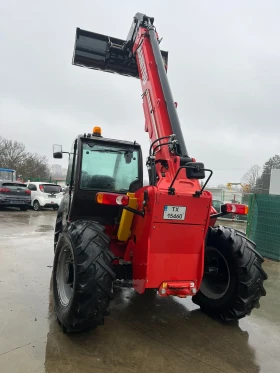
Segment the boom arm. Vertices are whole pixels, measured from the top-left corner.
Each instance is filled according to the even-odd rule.
[[[153,186],[160,179],[168,174],[168,180],[172,180],[175,176],[180,165],[191,162],[185,144],[177,112],[168,81],[166,72],[167,68],[167,52],[160,51],[158,35],[154,26],[154,19],[138,12],[134,18],[126,41],[78,29],[76,35],[76,42],[72,64],[110,72],[141,78],[143,105],[145,117],[145,131],[149,133],[152,155],[148,160],[148,168],[156,170],[157,180],[154,171]],[[164,164],[165,172],[161,171]],[[162,146],[167,142],[169,146]],[[185,176],[181,174],[180,178]]]
[[[181,129],[181,127],[168,81],[166,71],[167,65],[165,66],[161,55],[157,33],[153,24],[154,19],[137,12],[127,39],[126,45],[132,45],[132,49],[133,53],[136,57],[142,85],[144,105],[144,109],[146,118],[146,129],[149,133],[151,140],[154,141],[161,137],[169,136],[175,134],[181,149],[178,149],[179,155],[187,156],[188,155]]]

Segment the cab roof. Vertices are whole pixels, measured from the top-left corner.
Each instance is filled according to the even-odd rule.
[[[135,141],[134,142],[130,141],[122,140],[107,138],[100,136],[96,136],[89,133],[88,134],[84,133],[77,136],[77,139],[85,140],[89,140],[98,141],[106,143],[111,143],[117,145],[131,146],[139,148],[140,146],[140,144]]]

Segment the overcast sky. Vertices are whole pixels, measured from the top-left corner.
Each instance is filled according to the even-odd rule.
[[[101,126],[106,137],[136,140],[141,143],[146,158],[149,141],[144,129],[140,82],[136,79],[93,71],[71,65],[76,27],[125,39],[135,13],[141,12],[154,17],[159,36],[163,38],[161,48],[169,51],[168,75],[174,98],[179,104],[178,111],[189,154],[215,171],[211,185],[227,182],[238,182],[245,171],[255,163],[262,165],[269,157],[280,153],[279,97],[280,81],[280,1],[237,1],[141,0],[72,1],[68,0],[51,1],[1,0],[0,8],[0,135],[10,139],[22,141],[30,152],[35,152],[48,156],[51,163],[58,163],[52,157],[52,144],[59,143],[67,150],[78,133],[90,132],[93,126]]]

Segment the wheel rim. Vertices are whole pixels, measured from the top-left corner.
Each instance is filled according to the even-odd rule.
[[[66,307],[70,302],[73,296],[74,278],[74,266],[72,253],[69,247],[65,246],[66,247],[62,248],[59,255],[57,268],[56,273],[56,278],[57,290],[60,301],[62,306]]]
[[[38,211],[39,209],[39,204],[36,200],[36,203],[35,201],[33,206],[35,211]]]
[[[205,270],[203,280],[201,285],[200,290],[205,296],[211,299],[219,299],[223,297],[226,293],[229,287],[230,281],[230,273],[227,261],[223,255],[220,251],[213,247],[207,246],[205,252]]]

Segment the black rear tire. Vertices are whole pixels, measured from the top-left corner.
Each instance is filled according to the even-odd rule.
[[[65,227],[65,225],[63,225],[63,213],[62,211],[58,211],[56,221],[54,235],[54,252],[55,254],[57,244],[59,240],[59,238],[62,232]]]
[[[202,311],[212,316],[220,318],[224,321],[238,320],[250,314],[254,308],[259,308],[259,300],[261,296],[265,296],[266,292],[263,286],[263,282],[267,279],[267,275],[262,268],[263,258],[255,249],[255,244],[246,238],[244,234],[233,229],[219,226],[221,227],[208,228],[209,230],[205,252],[205,271],[203,280],[199,291],[193,298],[193,302],[201,307]]]
[[[35,202],[34,200],[33,207],[34,211],[40,211],[41,210],[41,206],[39,202],[36,200]]]
[[[61,232],[55,253],[53,269],[53,291],[55,308],[59,322],[65,332],[80,332],[90,330],[104,323],[104,316],[109,314],[108,310],[110,301],[113,297],[112,286],[115,278],[115,274],[112,269],[112,263],[114,256],[110,250],[109,245],[109,238],[104,232],[103,227],[94,222],[80,220],[70,224]],[[66,266],[61,265],[66,254],[68,257]]]

